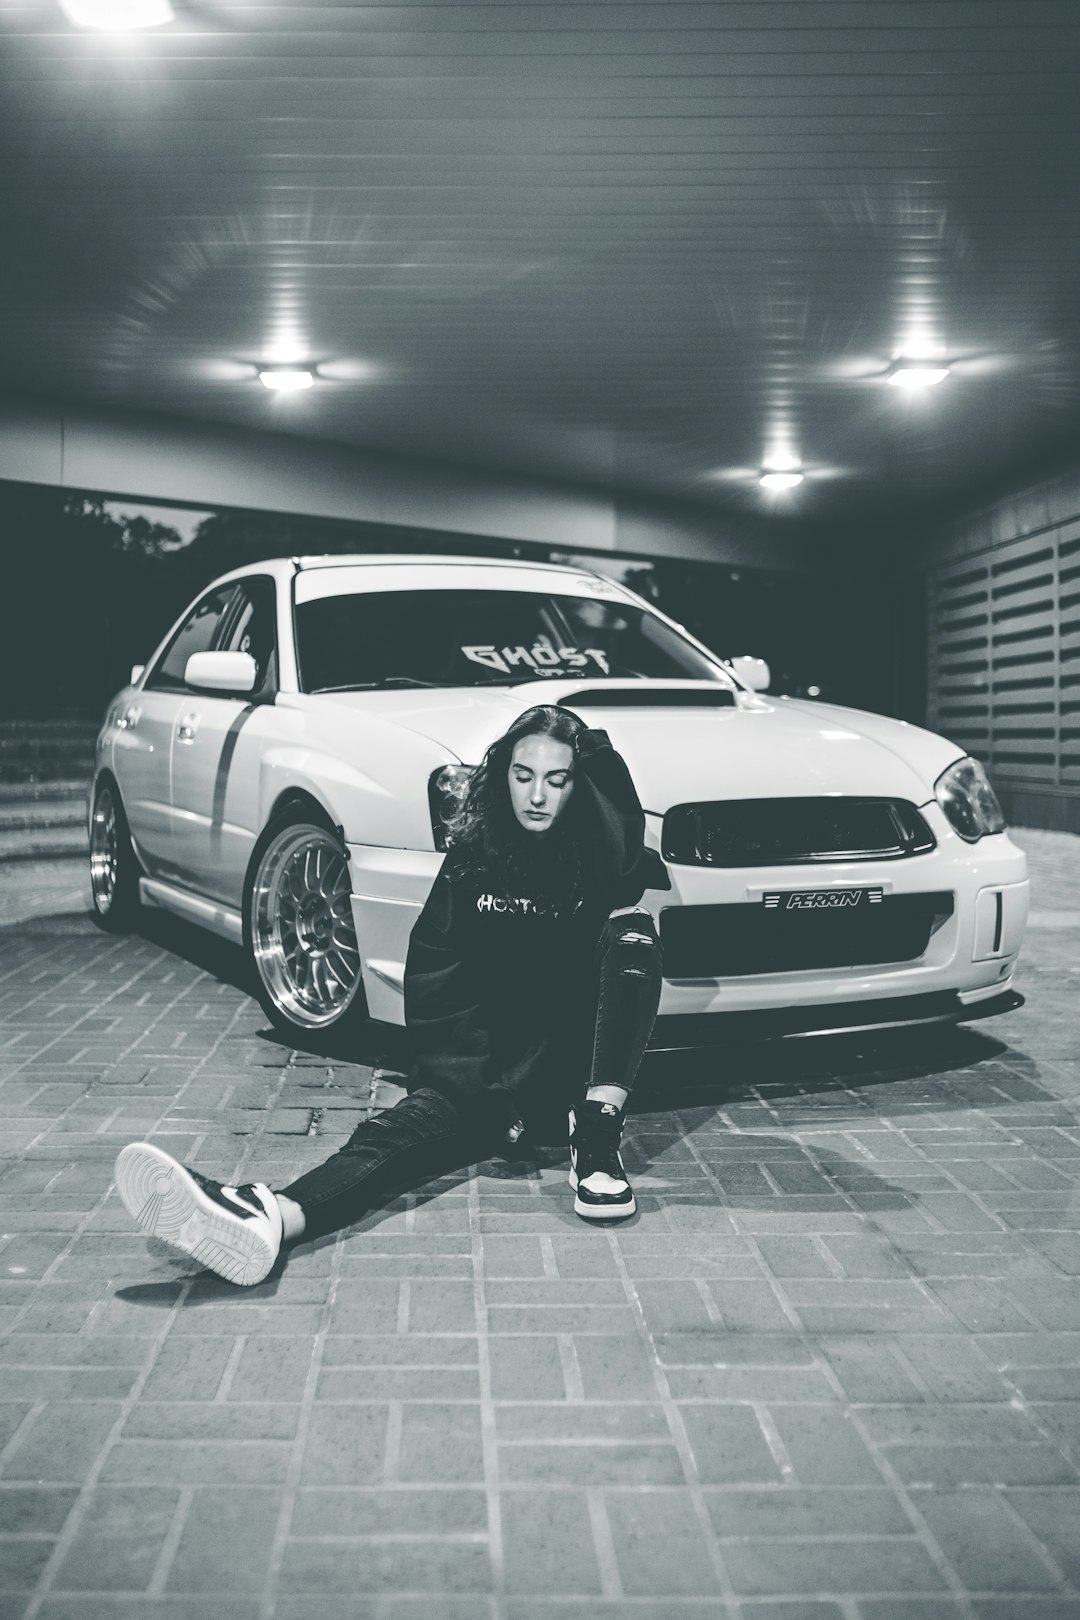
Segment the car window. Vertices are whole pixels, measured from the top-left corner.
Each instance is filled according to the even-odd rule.
[[[296,605],[296,629],[302,688],[310,692],[389,683],[476,686],[553,676],[598,680],[631,677],[687,678],[728,683],[723,671],[681,635],[645,609],[623,601],[534,591],[430,589],[409,591],[373,591],[331,595]]]
[[[188,659],[194,653],[211,650],[225,614],[236,593],[236,584],[230,583],[207,593],[196,605],[175,634],[145,683],[151,689],[186,691],[184,675]]]
[[[254,690],[259,692],[276,685],[276,591],[273,579],[260,577],[241,581],[236,594],[236,599],[216,645],[222,650],[247,652],[254,658],[257,672]]]

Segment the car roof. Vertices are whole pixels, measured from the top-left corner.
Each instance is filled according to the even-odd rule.
[[[298,574],[362,568],[381,569],[413,566],[428,569],[457,568],[475,570],[489,569],[496,572],[516,571],[534,576],[548,574],[564,579],[600,580],[617,591],[627,589],[616,579],[591,568],[538,561],[430,553],[366,553],[362,554],[330,554],[271,558],[241,565],[216,578],[212,584],[220,585],[259,575],[269,575],[283,581]]]
[[[392,565],[442,566],[447,565],[519,569],[533,571],[548,570],[564,574],[591,575],[597,571],[588,568],[553,563],[545,560],[515,559],[434,553],[366,553],[362,554],[330,554],[299,556],[291,560],[302,570],[341,567]]]

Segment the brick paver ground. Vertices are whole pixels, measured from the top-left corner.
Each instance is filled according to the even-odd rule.
[[[388,1087],[376,1051],[344,1064],[287,1049],[269,1035],[228,950],[164,924],[115,940],[90,926],[81,867],[23,864],[0,875],[0,1615],[6,1620],[554,1620],[572,1616],[776,1620],[1080,1620],[1080,842],[1065,835],[1028,834],[1037,905],[1022,976],[1028,1007],[1004,1020],[932,1037],[817,1043],[650,1062],[650,1090],[628,1133],[641,1215],[618,1232],[590,1231],[573,1216],[561,1153],[442,1182],[332,1239],[302,1247],[259,1289],[238,1292],[146,1246],[110,1190],[111,1161],[124,1141],[146,1135],[215,1174],[284,1180],[328,1154]]]

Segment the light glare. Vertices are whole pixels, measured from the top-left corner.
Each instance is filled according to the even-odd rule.
[[[763,464],[764,470],[781,472],[798,471],[800,466],[800,457],[790,450],[780,449],[773,449],[767,456]]]
[[[265,387],[271,390],[283,392],[299,391],[312,387],[314,379],[311,370],[290,367],[263,368],[259,372],[259,378]]]
[[[899,363],[908,364],[913,362],[932,363],[939,362],[944,346],[928,332],[911,331],[900,346],[892,351]]]
[[[308,343],[284,338],[265,346],[263,351],[269,366],[301,367],[310,347]]]
[[[762,473],[759,480],[761,487],[769,489],[784,490],[796,487],[804,481],[802,473],[792,471],[770,470]]]
[[[950,368],[946,367],[914,363],[899,362],[890,370],[887,380],[891,385],[904,388],[915,389],[933,386],[943,381],[950,373]]]
[[[77,26],[94,29],[123,31],[161,26],[172,21],[175,16],[168,0],[60,0],[61,8],[70,21]]]

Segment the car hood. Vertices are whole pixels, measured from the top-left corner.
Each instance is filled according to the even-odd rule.
[[[895,796],[920,804],[932,797],[934,779],[962,751],[938,736],[885,717],[828,705],[741,694],[733,707],[608,707],[594,699],[579,712],[591,727],[605,729],[628,765],[645,809],[660,815],[676,803],[708,799],[813,796],[827,794]],[[434,741],[463,763],[476,764],[490,743],[522,712],[540,701],[573,704],[573,696],[584,688],[580,680],[545,680],[512,688],[424,690],[322,694],[316,701],[374,714]],[[672,682],[633,682],[637,691],[672,687]]]

